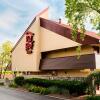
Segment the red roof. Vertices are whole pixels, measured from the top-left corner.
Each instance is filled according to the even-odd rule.
[[[100,40],[100,36],[98,35],[94,32],[86,31],[85,34],[95,38]]]
[[[60,35],[70,39],[73,40],[72,38],[71,31],[72,29],[69,25],[61,24],[57,22],[42,18],[40,18],[40,26],[54,32]],[[85,34],[86,34],[83,42],[80,38],[80,31],[78,31],[76,42],[77,42],[84,45],[95,44],[100,44],[99,42],[100,38],[100,36],[96,35],[96,33],[86,31]]]
[[[100,36],[98,35],[94,32],[89,31],[85,30],[87,31],[83,34],[85,34],[92,37],[100,40]],[[70,29],[71,29],[71,26],[61,23],[60,25],[61,25]],[[60,24],[58,22],[55,23]]]

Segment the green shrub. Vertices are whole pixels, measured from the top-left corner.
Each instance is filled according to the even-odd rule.
[[[100,71],[96,71],[92,72],[89,76],[88,74],[87,81],[90,85],[91,84],[93,79],[95,80],[95,84],[100,84]]]
[[[25,79],[25,83],[27,84],[34,85],[47,88],[53,87],[57,87],[57,89],[66,89],[68,91],[69,91],[70,94],[77,93],[75,94],[79,95],[85,94],[86,89],[87,91],[88,85],[85,81],[78,81],[70,80],[72,81],[66,80],[52,80],[42,79],[36,78],[32,78],[30,79]],[[52,89],[53,92],[56,91],[56,88],[54,91]],[[60,90],[57,90],[58,91]]]
[[[23,87],[31,92],[31,88],[33,85],[28,84],[24,84]]]
[[[44,94],[45,95],[50,93],[49,89],[47,88],[36,86],[30,86],[29,91],[36,93]]]
[[[70,91],[64,88],[61,88],[60,90],[60,94],[62,94],[66,96],[70,96],[69,92]]]
[[[4,82],[0,82],[0,86],[4,86]]]
[[[50,80],[42,79],[34,78],[30,78],[32,79],[26,79],[25,82],[26,83],[39,86],[46,87],[52,86],[53,84],[54,83]]]
[[[71,81],[67,80],[54,80],[42,79],[36,78],[24,79],[24,77],[19,76],[21,77],[16,77],[14,80],[15,84],[19,86],[23,86],[24,87],[30,91],[43,94],[53,93],[64,94],[75,94],[80,95],[85,94],[88,87],[88,83],[85,81],[81,81],[69,80]]]
[[[59,91],[58,87],[54,86],[48,88],[51,94],[55,94],[55,93],[59,92]]]
[[[22,76],[18,76],[20,77],[16,77],[14,80],[15,84],[17,84],[19,86],[23,86],[24,84],[24,77]]]
[[[76,81],[70,81],[68,86],[70,86],[66,89],[68,89],[70,94],[77,93],[77,95],[80,95],[85,94],[86,91],[88,87],[88,84],[86,82]]]
[[[40,93],[46,95],[50,93],[50,92],[48,88],[41,88],[41,89]]]
[[[42,87],[34,86],[32,88],[32,92],[39,93],[40,93]]]
[[[59,93],[60,95],[61,89],[56,86],[53,86],[48,88],[51,94],[54,94]]]
[[[100,100],[100,96],[89,96],[85,98],[87,99],[85,100]]]
[[[9,87],[15,88],[19,87],[14,83],[10,83],[12,84],[9,84]]]
[[[27,88],[29,92],[34,92],[34,88],[33,85],[31,85]]]
[[[88,89],[88,94],[93,95],[95,95],[95,87],[96,85],[100,85],[100,71],[95,71],[93,72],[89,75],[88,75],[86,80],[88,84],[89,88]],[[94,86],[93,84],[94,81]]]
[[[67,89],[63,88],[58,88],[57,86],[53,86],[48,88],[51,94],[62,94],[68,96],[69,96],[69,91]]]

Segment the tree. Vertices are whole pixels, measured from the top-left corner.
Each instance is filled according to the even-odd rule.
[[[1,66],[0,64],[1,68],[1,75],[3,70],[5,71],[7,67],[8,64],[11,63],[11,57],[12,43],[9,41],[7,41],[3,43],[0,50],[0,60],[1,64],[0,62]]]
[[[80,34],[81,32],[80,37],[83,41],[84,40],[85,34],[84,35],[85,31],[85,23],[87,19],[89,19],[91,24],[95,27],[94,28],[100,32],[100,0],[65,0],[66,9],[65,11],[65,15],[68,20],[68,22],[72,28],[72,36],[73,40],[76,40],[77,38],[77,31],[80,30]]]
[[[97,86],[99,89],[100,83],[100,71],[96,71],[92,72],[89,76],[88,74],[87,80],[87,84],[88,82],[89,88],[91,93],[90,93],[93,97],[96,93],[96,90],[95,92]]]

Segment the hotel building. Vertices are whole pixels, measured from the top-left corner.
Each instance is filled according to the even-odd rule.
[[[46,8],[35,17],[32,22],[29,26],[15,45],[13,49],[12,50],[12,70],[29,74],[38,75],[53,75],[63,77],[85,77],[93,70],[98,69],[99,71],[100,67],[100,36],[96,35],[95,33],[86,31],[85,34],[85,38],[83,42],[80,38],[80,34],[78,31],[78,37],[76,41],[73,41],[71,34],[71,27],[60,22],[62,21],[60,19],[59,22],[56,22],[48,19],[48,8]],[[78,51],[77,53],[76,48],[77,46],[81,46],[82,50],[81,49],[80,55],[81,55],[79,59],[77,59]]]

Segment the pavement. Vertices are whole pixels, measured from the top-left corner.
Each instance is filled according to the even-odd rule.
[[[27,92],[19,91],[16,90],[3,87],[0,87],[0,100],[62,100],[58,98],[55,98],[47,96],[36,94]],[[63,98],[63,100],[64,100],[64,99]],[[67,100],[67,99],[66,98],[66,100]]]

